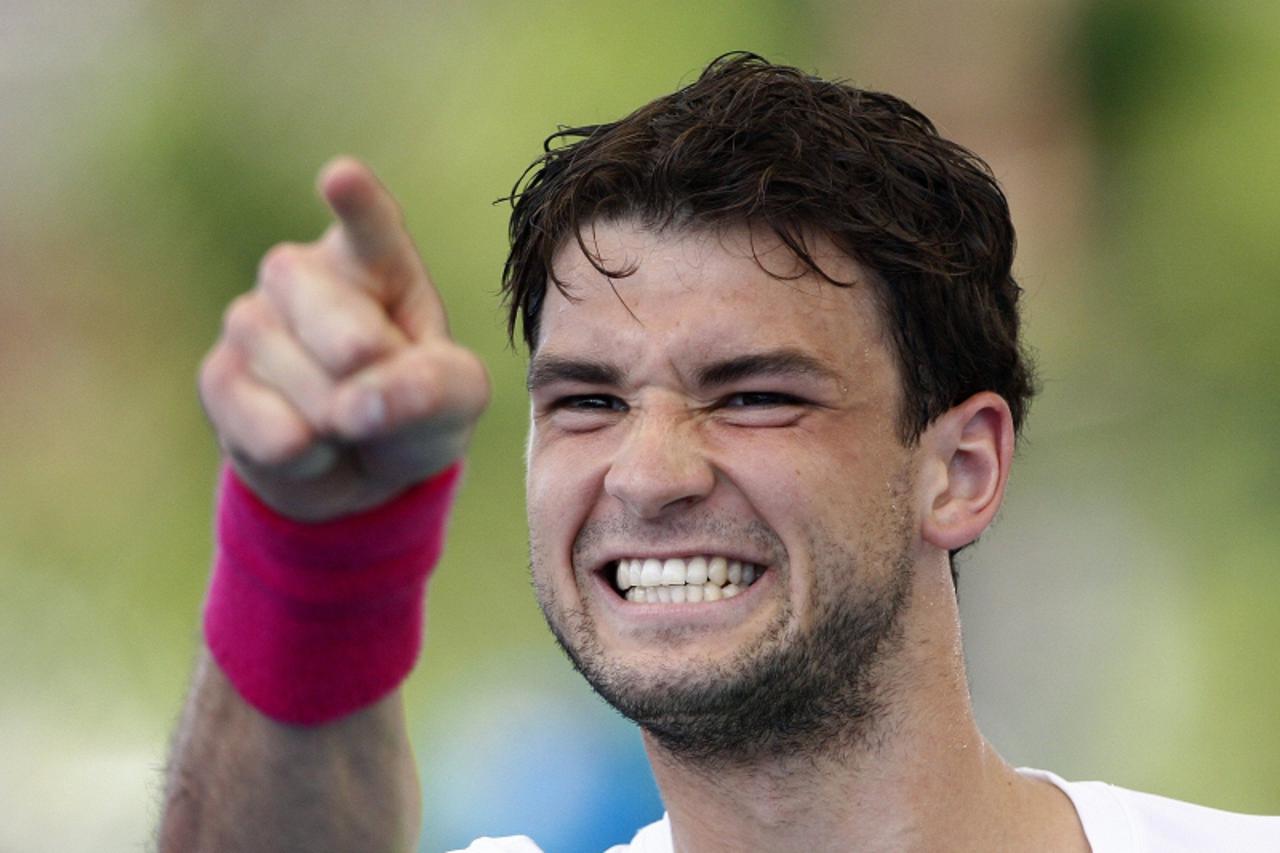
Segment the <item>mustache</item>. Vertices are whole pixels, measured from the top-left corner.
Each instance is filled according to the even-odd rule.
[[[628,516],[591,520],[584,524],[575,537],[570,556],[575,567],[590,562],[593,556],[608,546],[624,545],[639,550],[667,545],[674,541],[688,541],[704,546],[719,543],[729,548],[741,548],[745,543],[753,550],[770,556],[774,564],[781,564],[785,551],[781,538],[769,526],[758,520],[744,520],[726,516],[683,516],[659,522],[647,522]]]

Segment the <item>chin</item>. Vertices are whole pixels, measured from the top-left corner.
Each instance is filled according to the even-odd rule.
[[[603,649],[592,619],[582,610],[559,612],[543,606],[549,625],[573,665],[603,699],[642,728],[662,748],[677,758],[714,766],[747,763],[768,757],[818,755],[865,741],[883,714],[886,700],[883,682],[884,664],[899,646],[912,572],[904,562],[888,587],[875,596],[831,598],[808,630],[798,629],[786,608],[777,611],[767,629],[725,659],[713,663],[684,653],[678,666],[664,666],[649,653],[630,662]]]

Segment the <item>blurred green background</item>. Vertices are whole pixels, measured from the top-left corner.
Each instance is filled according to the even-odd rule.
[[[195,399],[193,374],[231,296],[251,286],[256,260],[276,240],[312,238],[326,222],[311,187],[316,168],[338,151],[364,156],[397,194],[449,306],[456,335],[485,355],[496,381],[496,401],[478,436],[446,559],[432,586],[427,654],[406,690],[429,802],[423,850],[438,850],[464,833],[505,831],[511,779],[585,781],[546,744],[620,742],[617,777],[644,788],[635,735],[586,693],[552,645],[527,585],[522,499],[523,358],[506,347],[495,295],[505,244],[504,195],[555,125],[610,119],[690,79],[712,56],[737,47],[907,97],[989,161],[1008,190],[1018,228],[1030,334],[1044,380],[1000,525],[961,563],[961,589],[974,695],[984,730],[1010,760],[1238,810],[1280,812],[1279,390],[1280,270],[1280,5],[1272,2],[911,0],[875,2],[395,2],[12,2],[0,4],[0,809],[0,851],[145,850],[155,820],[163,759],[198,643],[198,614],[210,555],[209,512],[217,455]],[[639,792],[637,825],[655,806]]]

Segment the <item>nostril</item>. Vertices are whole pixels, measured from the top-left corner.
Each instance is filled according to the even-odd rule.
[[[713,491],[716,481],[715,473],[699,446],[697,438],[657,418],[649,417],[633,428],[609,466],[604,479],[605,492],[623,504],[629,512],[641,518],[650,519],[688,508],[705,499]]]

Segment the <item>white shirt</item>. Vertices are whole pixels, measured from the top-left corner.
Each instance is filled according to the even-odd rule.
[[[1280,817],[1242,815],[1121,788],[1102,782],[1067,782],[1047,771],[1019,768],[1021,775],[1050,782],[1066,793],[1076,809],[1093,853],[1280,853]],[[673,844],[668,816],[641,829],[628,844],[611,846],[605,853],[673,853]],[[542,853],[541,849],[527,836],[478,839],[461,853]]]
[[[1068,783],[1050,772],[1020,768],[1021,775],[1049,781],[1065,792],[1075,807],[1094,853],[1280,853],[1280,817],[1243,815],[1122,788],[1098,781]]]

